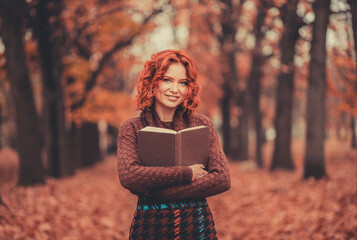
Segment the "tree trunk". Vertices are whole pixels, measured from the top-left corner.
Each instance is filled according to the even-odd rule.
[[[252,106],[252,113],[254,117],[254,126],[256,135],[255,154],[255,160],[258,167],[261,168],[263,167],[262,150],[262,141],[263,143],[262,136],[261,122],[260,99],[260,94],[261,86],[260,81],[262,74],[261,69],[260,69],[263,63],[262,58],[258,53],[255,53],[253,57],[252,67],[248,83],[249,87],[249,93],[250,97],[249,98],[250,106]],[[260,45],[260,43],[257,44]]]
[[[354,41],[355,55],[357,55],[357,1],[355,0],[348,0],[348,2],[351,8],[352,19],[352,23],[353,35]],[[356,137],[355,118],[355,116],[351,116],[351,122],[352,134],[351,147],[353,148],[357,148]],[[355,77],[355,90],[357,93],[357,74]]]
[[[49,0],[51,1],[40,0],[37,7],[38,19],[38,31],[39,49],[41,60],[42,74],[44,90],[44,110],[46,145],[49,169],[49,176],[58,177],[74,174],[74,167],[69,158],[67,152],[67,139],[65,125],[65,112],[63,92],[63,88],[61,82],[62,68],[63,44],[64,46],[63,35],[64,32],[60,14],[63,8],[61,1]]]
[[[352,116],[350,120],[351,122],[351,126],[352,134],[351,139],[352,137],[351,142],[351,147],[353,148],[357,148],[356,137],[356,127],[355,118],[353,117]]]
[[[223,143],[223,147],[224,153],[228,156],[230,155],[231,149],[231,133],[230,114],[230,109],[231,95],[230,91],[226,88],[222,88],[227,90],[224,90],[224,95],[221,100],[222,118],[222,129]]]
[[[96,163],[100,160],[99,136],[99,133],[98,128],[96,123],[84,122],[81,127],[80,130],[80,147],[81,157],[80,162],[81,160],[81,166],[84,167],[90,166]]]
[[[34,101],[32,88],[26,63],[26,59],[23,40],[22,24],[24,20],[24,9],[26,9],[26,5],[24,0],[0,0],[0,16],[2,20],[1,28],[2,32],[3,42],[5,46],[5,51],[7,72],[11,83],[11,89],[14,99],[14,103],[16,111],[17,137],[17,148],[19,155],[20,161],[18,181],[18,185],[27,186],[36,183],[45,183],[45,173],[41,158],[41,153],[43,140],[41,133],[40,124]]]
[[[2,129],[3,120],[2,107],[0,103],[0,105],[0,150],[2,147],[2,143],[3,145],[2,140],[2,134],[3,136]]]
[[[307,109],[307,132],[304,169],[304,178],[314,177],[315,179],[319,179],[325,176],[324,150],[325,110],[325,99],[326,77],[326,33],[329,20],[330,6],[330,0],[316,0],[313,7],[315,15],[315,21],[313,24],[313,31],[310,55],[311,57],[309,69]]]
[[[240,106],[241,111],[239,115],[238,132],[238,144],[237,157],[236,155],[237,160],[248,160],[249,156],[249,109],[247,97],[248,97],[247,92],[247,90],[242,90],[244,91],[239,91],[237,105]]]
[[[82,157],[81,150],[82,152],[81,143],[81,134],[80,127],[76,126],[74,122],[72,122],[68,137],[69,137],[68,141],[71,147],[67,150],[69,150],[69,157],[73,165],[74,169],[77,169],[81,167],[81,161]]]
[[[231,123],[230,125],[231,117],[230,110],[231,106],[231,102],[233,95],[233,84],[237,78],[235,57],[236,53],[235,46],[235,38],[236,30],[232,20],[233,14],[232,0],[227,0],[223,2],[226,8],[223,8],[223,12],[221,17],[222,37],[220,42],[221,46],[222,66],[223,87],[223,96],[221,101],[222,107],[222,119],[223,148],[226,155],[229,156],[231,153]]]
[[[264,35],[261,30],[263,26],[265,17],[266,15],[265,2],[261,1],[258,8],[257,17],[254,28],[255,34],[256,44],[255,49],[253,52],[253,56],[252,65],[250,73],[248,80],[248,92],[249,96],[247,99],[247,105],[252,107],[252,111],[254,118],[254,123],[256,135],[256,144],[255,157],[256,163],[259,168],[263,168],[262,149],[262,145],[263,141],[262,136],[261,118],[260,103],[260,95],[261,85],[260,81],[262,76],[261,67],[263,64],[263,58],[261,54],[262,38],[263,40]]]
[[[69,142],[71,146],[70,151],[70,158],[73,165],[75,169],[85,167],[91,166],[101,160],[99,140],[99,133],[98,128],[96,123],[87,122],[83,122],[80,126],[76,126],[74,122],[72,124],[69,136]]]
[[[235,97],[236,105],[239,107],[240,111],[238,118],[237,140],[236,140],[238,144],[235,146],[231,146],[236,148],[232,157],[234,159],[241,161],[248,160],[249,156],[249,112],[248,99],[247,101],[248,93],[247,95],[248,90],[245,88],[240,89],[238,86],[240,85],[239,83],[240,79],[238,77],[239,74],[235,74],[237,75],[235,83],[236,87],[235,88]],[[244,0],[240,0],[239,6],[238,6],[236,15],[241,16],[243,13],[244,8],[243,7],[246,1]]]
[[[107,150],[109,154],[112,154],[117,152],[117,143],[118,133],[118,128],[114,127],[110,125],[108,125],[108,133],[109,143],[108,148]]]
[[[294,91],[294,77],[295,69],[294,65],[295,45],[299,35],[298,34],[299,27],[298,26],[297,6],[298,0],[294,0],[292,1],[288,1],[285,6],[284,19],[284,30],[281,41],[281,62],[282,68],[278,80],[277,99],[276,106],[275,127],[276,133],[275,146],[271,168],[272,171],[277,168],[290,169],[294,169],[291,152],[292,119],[292,115]]]

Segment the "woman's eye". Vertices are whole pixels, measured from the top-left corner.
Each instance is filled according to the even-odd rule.
[[[186,86],[189,84],[185,81],[183,81],[179,83],[182,84],[180,85]]]
[[[163,81],[168,83],[172,81],[171,80],[167,78],[164,78]]]

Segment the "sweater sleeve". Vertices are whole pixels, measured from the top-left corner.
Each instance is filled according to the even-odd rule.
[[[123,124],[120,129],[117,144],[117,163],[119,180],[123,187],[138,195],[147,193],[156,189],[172,186],[185,184],[191,182],[192,178],[192,170],[186,166],[164,167],[152,167],[142,166],[139,161],[137,142],[137,135],[134,121],[129,120]]]
[[[231,183],[230,176],[227,159],[226,158],[221,147],[217,133],[213,124],[211,120],[206,119],[205,124],[209,126],[210,130],[210,139],[208,169],[208,173],[207,175],[188,184],[177,186],[168,187],[163,189],[158,190],[150,193],[149,197],[154,199],[169,200],[192,199],[203,198],[218,194],[223,192],[229,190]]]

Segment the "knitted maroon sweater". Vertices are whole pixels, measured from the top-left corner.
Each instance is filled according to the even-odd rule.
[[[173,122],[161,122],[155,110],[146,110],[141,113],[140,117],[132,118],[123,123],[119,131],[117,150],[118,168],[119,179],[122,186],[138,196],[145,196],[152,199],[169,200],[192,199],[203,198],[218,194],[228,190],[231,184],[228,163],[220,145],[218,136],[211,120],[203,115],[195,114],[188,115],[182,113],[181,109],[176,111]],[[209,126],[210,134],[209,147],[208,174],[202,178],[192,181],[192,170],[187,166],[159,167],[141,166],[138,155],[138,134],[139,130],[146,126],[152,126],[170,128],[178,131],[184,128],[202,125]]]

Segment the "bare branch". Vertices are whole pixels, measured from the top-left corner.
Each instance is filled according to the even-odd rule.
[[[76,33],[73,37],[72,35],[72,40],[70,41],[73,45],[77,45],[79,43],[77,43],[80,37],[86,29],[92,25],[93,25],[93,23],[99,19],[104,17],[127,9],[127,8],[123,6],[119,6],[121,7],[114,8],[100,14],[94,19],[91,20],[93,21],[87,21],[81,26],[74,31]]]
[[[93,71],[90,78],[87,82],[85,88],[84,93],[81,99],[70,107],[72,111],[82,107],[86,100],[88,92],[92,90],[96,83],[98,77],[106,65],[110,60],[114,54],[125,47],[129,45],[133,42],[135,38],[141,34],[150,20],[155,16],[162,12],[164,7],[169,3],[167,1],[167,3],[161,6],[160,8],[153,10],[153,12],[143,20],[141,28],[130,36],[129,38],[123,41],[117,42],[109,51],[105,53],[100,61],[99,61],[97,69]]]

